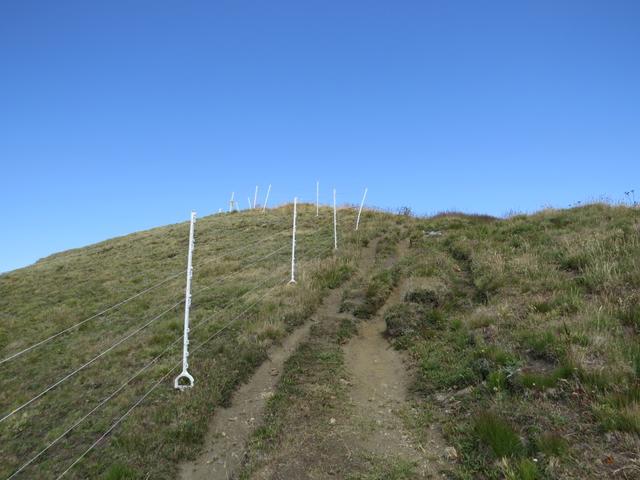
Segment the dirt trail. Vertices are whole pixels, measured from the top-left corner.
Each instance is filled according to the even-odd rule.
[[[330,292],[310,321],[295,330],[278,346],[274,346],[269,353],[268,360],[263,363],[252,376],[248,383],[241,386],[232,397],[230,406],[226,408],[219,408],[212,418],[202,454],[196,460],[181,465],[179,478],[183,480],[227,480],[232,478],[242,464],[246,442],[254,429],[261,424],[267,400],[272,396],[280,378],[283,365],[302,342],[307,339],[312,323],[329,315],[334,315],[338,312],[343,288],[339,288]],[[373,263],[375,258],[375,241],[362,251],[359,268],[365,272]]]
[[[228,480],[232,473],[237,470],[242,461],[245,442],[255,427],[259,425],[266,402],[273,394],[274,389],[279,379],[282,366],[286,360],[308,336],[311,323],[307,323],[287,337],[282,344],[272,349],[267,360],[257,369],[249,382],[241,386],[233,395],[230,406],[226,408],[219,408],[212,419],[206,439],[204,451],[195,461],[181,465],[180,478],[186,480]]]
[[[415,463],[417,472],[423,479],[437,476],[440,458],[445,445],[438,434],[434,432],[433,438],[427,446],[414,443],[412,435],[405,427],[402,416],[412,414],[412,409],[407,397],[407,392],[410,381],[409,373],[400,353],[391,348],[383,335],[386,326],[381,313],[373,319],[362,324],[358,334],[344,348],[346,367],[351,380],[350,399],[353,410],[353,415],[349,423],[351,428],[350,437],[356,448],[386,458],[394,457]]]
[[[383,335],[386,327],[383,317],[386,310],[392,305],[401,301],[401,288],[397,287],[382,308],[374,318],[361,324],[357,335],[344,347],[345,363],[351,383],[350,388],[350,399],[353,410],[352,417],[345,428],[345,432],[354,448],[386,459],[399,458],[415,464],[417,474],[422,478],[434,478],[438,476],[444,445],[442,438],[435,430],[426,446],[414,443],[413,437],[405,427],[402,416],[415,414],[407,398],[408,387],[411,381],[410,373],[403,361],[402,354],[392,348]],[[404,241],[400,246],[400,256],[405,252],[407,247]]]

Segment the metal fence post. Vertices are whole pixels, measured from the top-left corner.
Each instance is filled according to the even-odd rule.
[[[194,383],[194,378],[188,371],[188,359],[189,353],[188,349],[189,343],[189,317],[191,302],[191,284],[193,272],[192,259],[195,241],[194,236],[194,230],[196,218],[196,212],[192,210],[191,214],[188,256],[187,275],[185,295],[185,309],[184,322],[182,372],[174,379],[174,388],[182,390],[193,387]],[[183,378],[188,383],[182,383]]]
[[[355,231],[357,231],[359,227],[360,219],[363,207],[367,193],[368,189],[365,187],[364,193],[360,206],[357,217],[356,225],[355,227]]]
[[[268,200],[271,188],[271,184],[269,184],[267,192],[264,203],[262,211],[263,211],[263,213],[266,211],[267,205]]]
[[[234,198],[235,192],[233,192],[232,191],[231,196],[229,203],[229,211],[230,213],[233,209],[234,205]]]
[[[292,242],[291,268],[291,278],[288,284],[296,284],[295,275],[295,258],[296,236],[296,230],[297,208],[297,196],[294,199],[293,219]]]
[[[336,201],[336,190],[334,187],[333,192],[333,210],[334,242],[334,250],[337,250],[338,246],[337,245],[337,222]]]
[[[258,192],[258,185],[256,185],[255,190],[253,204],[253,209],[255,209],[256,208]]]

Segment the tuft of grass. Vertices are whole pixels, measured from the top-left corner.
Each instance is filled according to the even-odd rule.
[[[619,319],[622,325],[633,328],[636,333],[640,333],[640,303],[631,303],[633,304],[628,304],[618,309],[616,313],[617,318]]]
[[[338,343],[343,344],[354,335],[357,331],[357,327],[356,323],[352,320],[348,318],[341,319],[335,336]]]
[[[503,467],[504,475],[506,480],[538,480],[543,478],[540,470],[537,464],[529,458],[523,458],[516,461],[513,467],[507,462],[503,463]]]
[[[565,355],[565,346],[561,341],[558,334],[548,330],[542,331],[535,331],[525,330],[520,335],[519,341],[523,348],[527,349],[534,358],[555,362]]]
[[[607,430],[616,430],[625,432],[640,433],[640,386],[634,385],[624,391],[611,393],[605,396],[603,402],[593,407],[602,426]]]
[[[503,370],[497,370],[490,372],[487,378],[487,384],[490,389],[497,391],[505,390],[507,386],[507,373]]]
[[[562,457],[568,452],[568,446],[566,441],[559,433],[551,432],[546,432],[535,438],[534,445],[537,450],[549,456]]]
[[[366,288],[364,303],[356,307],[353,313],[357,318],[369,318],[377,312],[379,308],[383,305],[393,290],[397,285],[401,275],[401,271],[398,265],[390,268],[384,269],[373,276],[368,284]]]
[[[482,347],[477,351],[476,355],[480,358],[484,358],[488,360],[493,364],[499,366],[505,366],[514,365],[517,361],[516,357],[498,346],[494,345],[491,345],[486,347]]]
[[[423,342],[414,345],[411,349],[419,360],[419,374],[414,388],[421,393],[428,395],[437,391],[450,388],[460,388],[475,384],[483,378],[476,367],[476,359],[475,346],[469,332],[462,326],[456,329],[445,330]]]
[[[403,303],[398,303],[388,308],[384,315],[384,319],[386,326],[385,334],[390,337],[399,337],[413,333],[414,333],[417,327],[417,321],[418,321],[415,309],[410,305]]]
[[[440,304],[440,299],[438,293],[432,290],[424,288],[418,288],[420,289],[411,290],[405,294],[404,301],[407,302],[415,303],[433,308],[437,308]]]
[[[484,412],[479,415],[474,422],[474,432],[479,443],[487,446],[496,458],[520,456],[523,453],[524,447],[520,439],[509,423],[497,415],[491,412]]]
[[[109,468],[105,476],[105,480],[136,480],[143,477],[130,467],[122,464],[115,464]]]
[[[576,370],[575,366],[570,363],[564,363],[556,367],[551,373],[544,373],[524,372],[519,375],[519,382],[523,387],[531,389],[543,389],[555,387],[560,380],[569,378],[574,374]]]
[[[315,272],[312,281],[315,288],[322,289],[326,288],[331,289],[337,288],[350,278],[354,271],[353,266],[345,262],[343,258],[339,261],[331,261],[327,264],[322,264],[320,268]]]

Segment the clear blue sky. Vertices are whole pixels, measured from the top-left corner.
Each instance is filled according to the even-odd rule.
[[[456,1],[452,0],[378,1],[293,0],[287,1],[23,1],[0,2],[0,149],[2,200],[0,207],[0,271],[22,266],[50,253],[142,229],[187,219],[191,208],[205,215],[225,206],[230,190],[235,190],[243,207],[256,184],[273,184],[273,202],[282,202],[296,195],[312,200],[318,178],[327,203],[331,185],[338,187],[339,199],[355,202],[363,186],[369,186],[370,203],[384,207],[411,206],[417,214],[454,209],[502,215],[511,209],[529,211],[548,205],[559,206],[604,195],[620,200],[625,190],[640,186],[640,1]]]

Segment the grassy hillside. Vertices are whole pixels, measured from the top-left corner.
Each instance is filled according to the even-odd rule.
[[[408,350],[418,367],[414,389],[425,402],[422,406],[426,417],[443,425],[448,441],[458,449],[461,478],[640,478],[640,267],[640,210],[623,207],[593,205],[566,211],[547,210],[531,216],[518,215],[506,220],[451,214],[417,221],[410,236],[411,246],[405,271],[404,301],[387,313],[387,329],[396,347]]]
[[[440,431],[449,453],[445,461],[431,465],[448,478],[527,479],[640,478],[640,210],[596,204],[569,210],[550,210],[503,219],[450,213],[422,219],[367,211],[358,235],[352,231],[356,213],[350,209],[340,211],[340,251],[332,253],[331,213],[326,209],[317,220],[313,206],[300,206],[298,285],[288,287],[291,205],[270,211],[226,214],[199,219],[197,226],[190,368],[196,379],[196,387],[180,394],[171,385],[180,356],[188,224],[180,224],[132,235],[52,257],[31,267],[0,276],[0,360],[165,279],[166,283],[0,366],[0,417],[11,411],[148,322],[147,327],[0,424],[0,478],[8,476],[151,362],[146,370],[20,474],[19,478],[56,478],[159,380],[158,387],[68,474],[70,478],[175,478],[178,463],[197,456],[212,414],[265,358],[267,348],[310,317],[330,290],[341,286],[340,313],[312,327],[310,338],[289,360],[277,391],[268,404],[266,418],[249,443],[242,478],[250,478],[266,464],[286,464],[286,451],[303,455],[320,470],[335,459],[349,478],[421,478],[411,460],[391,464],[379,457],[361,458],[336,443],[334,426],[348,421],[348,382],[343,347],[365,322],[384,311],[387,340],[405,355],[410,376],[411,414],[402,416],[414,444],[429,446],[434,429]],[[326,446],[320,458],[301,444]],[[374,256],[362,270],[362,251]]]
[[[180,361],[188,222],[142,232],[50,257],[32,266],[0,276],[0,359],[4,359],[85,319],[92,318],[49,342],[0,364],[0,417],[6,416],[63,379],[60,384],[0,423],[0,478],[6,478],[95,408],[100,407],[20,473],[17,478],[54,478],[62,472],[160,380],[157,387],[111,434],[67,473],[69,478],[174,478],[178,462],[195,455],[205,433],[209,416],[264,358],[267,348],[309,317],[329,288],[334,287],[348,277],[357,261],[359,249],[388,216],[372,212],[365,213],[359,235],[352,233],[355,217],[353,209],[339,210],[340,251],[334,255],[330,211],[326,208],[317,219],[314,206],[299,206],[298,245],[298,285],[287,287],[290,265],[291,205],[272,210],[215,215],[197,220],[194,267],[190,370],[196,379],[196,388],[180,393],[172,385]],[[90,317],[148,288],[147,292],[97,317]],[[88,366],[65,380],[67,375],[89,362]]]
[[[308,471],[350,479],[423,479],[425,466],[437,477],[464,479],[557,479],[640,478],[640,211],[623,207],[593,205],[566,211],[547,210],[530,216],[516,216],[506,219],[450,213],[414,220],[394,229],[378,243],[376,265],[367,277],[352,277],[345,290],[341,312],[352,312],[350,317],[333,316],[314,330],[314,335],[287,363],[283,380],[269,405],[265,420],[250,441],[242,479],[282,478],[300,466],[292,458],[302,458]],[[395,442],[376,450],[369,439],[391,436],[385,424],[362,423],[352,412],[367,407],[373,420],[379,408],[390,408],[370,397],[364,406],[353,403],[354,373],[346,362],[348,347],[362,341],[363,322],[371,322],[383,304],[387,340],[405,355],[411,375],[409,402],[403,407],[395,407],[423,460],[405,455]]]

